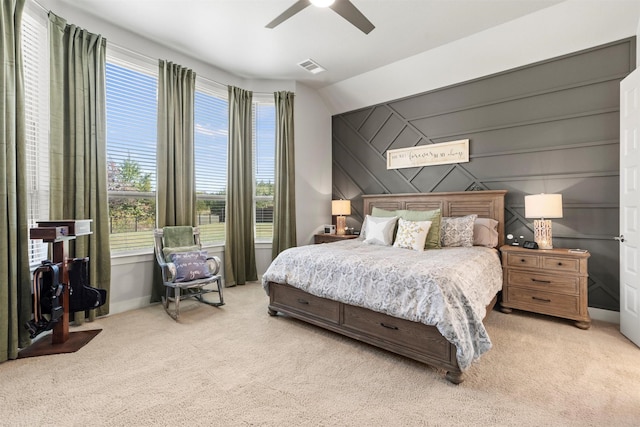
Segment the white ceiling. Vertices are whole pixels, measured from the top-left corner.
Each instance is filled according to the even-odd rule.
[[[310,6],[272,30],[264,27],[297,0],[55,0],[47,2],[56,13],[55,3],[80,10],[221,69],[244,78],[297,80],[317,89],[379,67],[437,47],[558,3],[563,0],[351,0],[354,5],[377,27],[367,36],[331,9]],[[313,59],[328,71],[315,75],[311,74],[296,64],[308,58]]]

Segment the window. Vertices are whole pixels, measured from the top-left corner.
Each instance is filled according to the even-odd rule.
[[[273,221],[275,166],[275,105],[272,97],[254,95],[253,115],[254,119],[253,128],[254,175],[255,179],[254,193],[255,213],[255,235],[256,241],[271,241],[273,236]]]
[[[46,15],[34,13],[24,13],[23,18],[22,35],[24,70],[26,135],[26,155],[28,221],[30,228],[36,226],[36,221],[49,219],[49,78],[48,33]],[[34,266],[47,258],[48,244],[40,240],[29,240],[29,264]]]
[[[113,252],[149,249],[153,247],[153,230],[155,226],[156,153],[157,117],[157,65],[148,59],[133,58],[130,53],[125,53],[112,46],[106,65],[107,159],[111,248]],[[196,85],[194,112],[194,145],[198,225],[201,230],[201,241],[206,244],[224,243],[225,237],[225,217],[227,178],[228,104],[226,87],[198,78]],[[256,241],[271,241],[273,232],[273,201],[275,145],[275,107],[271,96],[254,96],[253,151],[254,157]]]
[[[107,57],[106,71],[107,161],[111,250],[115,252],[153,248],[153,230],[155,225],[156,151],[157,119],[157,67],[155,63],[140,61],[131,61],[122,54]]]
[[[218,89],[199,81],[195,97],[195,158],[198,223],[201,230],[202,243],[223,243],[225,238],[225,214],[227,179],[228,107],[226,89]],[[273,233],[273,209],[275,157],[275,106],[271,97],[254,95],[253,110],[253,158],[255,183],[254,188],[255,222],[256,226],[255,233],[256,241],[271,241]]]
[[[194,148],[197,202],[197,222],[201,232],[201,243],[223,243],[225,239],[225,217],[227,177],[228,109],[228,102],[225,88],[217,88],[201,79],[197,79],[194,112]]]

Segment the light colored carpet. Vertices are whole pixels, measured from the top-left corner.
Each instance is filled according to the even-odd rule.
[[[640,350],[620,334],[616,325],[595,321],[590,331],[579,330],[566,321],[518,312],[508,315],[493,310],[485,320],[495,347],[470,369],[463,384],[456,386],[446,381],[441,371],[283,316],[269,317],[266,310],[268,300],[259,284],[254,283],[225,290],[226,305],[219,309],[190,301],[186,302],[180,323],[174,322],[159,305],[103,318],[80,328],[104,330],[77,353],[21,359],[0,364],[0,425],[14,426],[71,425],[143,426],[148,425],[276,426],[473,426],[640,426]]]

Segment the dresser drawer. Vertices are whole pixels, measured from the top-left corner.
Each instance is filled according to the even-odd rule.
[[[515,287],[509,287],[503,293],[504,303],[510,307],[537,312],[538,313],[571,318],[581,318],[580,313],[580,298],[576,295],[563,295],[547,292]]]
[[[431,354],[441,357],[446,352],[451,352],[449,342],[439,333],[436,327],[393,317],[358,307],[348,305],[344,305],[343,324],[346,328],[383,339],[392,343]],[[449,359],[453,355],[449,354]]]
[[[542,268],[550,270],[564,271],[569,272],[580,272],[580,259],[573,259],[564,257],[544,256],[542,259]]]
[[[579,292],[579,277],[556,275],[542,274],[531,272],[511,269],[507,271],[507,282],[509,286],[522,286],[533,289],[544,291],[550,291],[567,294],[577,295]]]
[[[340,303],[338,302],[315,296],[295,288],[274,283],[270,283],[270,287],[272,299],[271,304],[275,306],[283,306],[287,308],[300,310],[301,312],[310,314],[322,319],[330,321],[334,323],[339,323]]]
[[[511,267],[517,267],[536,268],[540,267],[539,262],[539,258],[537,255],[533,255],[516,253],[507,253],[507,265]]]

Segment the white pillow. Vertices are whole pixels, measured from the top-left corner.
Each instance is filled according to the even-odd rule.
[[[396,238],[393,244],[394,247],[416,250],[417,251],[424,251],[425,241],[431,225],[432,221],[410,221],[399,218],[398,229],[396,234]]]
[[[393,234],[398,216],[390,217],[374,217],[366,214],[365,221],[366,228],[365,231],[365,243],[388,246],[392,244],[393,238]]]

